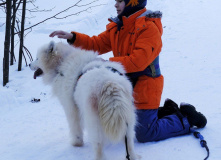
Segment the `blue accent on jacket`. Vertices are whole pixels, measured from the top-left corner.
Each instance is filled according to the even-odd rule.
[[[161,74],[161,72],[159,64],[159,57],[160,56],[156,57],[154,61],[144,70],[139,72],[127,73],[127,75],[130,79],[134,79],[139,77],[140,76],[145,75],[150,77],[154,77],[155,78],[160,76]]]

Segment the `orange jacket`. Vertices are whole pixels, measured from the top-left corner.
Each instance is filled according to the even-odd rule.
[[[142,71],[153,62],[153,61],[159,54],[161,50],[162,46],[161,36],[163,31],[160,17],[150,18],[148,17],[153,17],[154,13],[146,10],[146,8],[141,10],[128,17],[122,17],[123,25],[119,32],[117,29],[117,24],[111,20],[107,27],[106,31],[103,32],[97,36],[90,37],[82,33],[74,32],[76,35],[76,39],[73,45],[88,50],[92,50],[97,51],[101,54],[113,51],[114,58],[113,56],[108,60],[119,62],[125,67],[127,73]],[[160,77],[154,78],[143,75],[138,80],[134,88],[134,92],[135,104],[138,109],[156,109],[159,107],[163,88],[163,76],[161,75]],[[145,16],[149,13],[150,16]]]

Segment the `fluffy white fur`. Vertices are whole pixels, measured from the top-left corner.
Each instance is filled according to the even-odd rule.
[[[132,87],[128,79],[123,75],[121,75],[117,72],[111,71],[110,67],[117,69],[121,73],[125,73],[124,68],[118,63],[106,61],[97,58],[97,54],[92,51],[87,51],[75,48],[71,46],[61,43],[56,43],[52,42],[44,46],[39,49],[36,60],[30,64],[30,68],[33,70],[40,68],[43,70],[43,81],[47,84],[52,85],[53,92],[59,99],[64,109],[69,126],[73,145],[76,146],[83,146],[83,130],[82,123],[88,132],[89,139],[93,145],[95,150],[95,160],[104,160],[105,158],[103,151],[104,140],[107,138],[112,142],[118,142],[124,140],[125,136],[127,136],[130,159],[134,160],[138,158],[134,152],[134,128],[136,120],[132,94]],[[84,74],[78,79],[82,72]]]

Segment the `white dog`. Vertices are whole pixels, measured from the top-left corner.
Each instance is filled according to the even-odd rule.
[[[53,92],[59,99],[64,109],[68,122],[71,134],[72,142],[74,146],[83,146],[83,136],[82,125],[83,123],[88,132],[89,139],[94,146],[96,160],[104,160],[105,158],[103,151],[104,140],[107,138],[112,142],[118,142],[124,140],[126,135],[127,146],[130,157],[130,160],[134,160],[138,158],[134,151],[134,129],[136,120],[135,111],[132,94],[132,86],[128,79],[124,76],[125,72],[122,66],[118,63],[103,60],[98,58],[96,53],[75,48],[69,45],[51,42],[51,43],[44,46],[38,51],[36,60],[30,64],[30,68],[35,71],[34,77],[43,74],[42,78],[45,83],[52,85]]]

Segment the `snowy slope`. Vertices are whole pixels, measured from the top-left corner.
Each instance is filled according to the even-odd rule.
[[[198,110],[205,114],[208,119],[208,124],[205,129],[199,130],[204,136],[207,141],[211,153],[210,160],[221,160],[221,141],[219,137],[221,133],[221,124],[220,120],[221,112],[221,106],[219,102],[221,95],[221,86],[219,81],[221,80],[221,44],[220,40],[221,34],[221,19],[220,0],[148,0],[147,8],[151,10],[161,10],[163,14],[162,22],[164,27],[163,42],[163,47],[160,59],[161,69],[165,78],[164,89],[161,104],[164,103],[165,98],[170,98],[178,103],[183,102],[188,102],[196,106]],[[2,77],[0,81],[0,160],[91,160],[93,155],[91,144],[87,141],[88,133],[85,136],[85,146],[81,148],[72,147],[69,142],[68,128],[62,108],[56,98],[52,97],[49,87],[43,85],[41,78],[34,80],[32,71],[24,65],[22,72],[17,72],[17,64],[10,67],[10,81],[6,87],[2,87]],[[56,29],[69,31],[73,30],[91,35],[96,35],[104,30],[107,23],[107,18],[111,16],[116,16],[113,0],[100,0],[95,4],[107,4],[92,9],[77,16],[73,16],[62,20],[52,19],[36,27],[25,39],[25,44],[30,50],[34,57],[39,46],[52,40],[47,36]],[[191,135],[186,135],[161,141],[142,144],[136,143],[135,145],[137,153],[142,156],[142,160],[202,160],[206,155],[206,151],[200,147],[199,141]],[[42,13],[38,13],[37,18],[26,20],[32,24],[51,16],[76,2],[65,0],[61,1],[57,0],[52,1],[46,0],[37,0],[37,4],[43,8],[47,8],[44,6],[56,7],[52,12]],[[120,160],[124,159],[124,147],[122,143],[115,145],[107,145],[105,149],[107,156],[111,160],[113,159]],[[4,28],[0,27],[0,75],[2,75],[2,65],[4,38]],[[74,13],[81,8],[73,8],[66,13],[68,14]],[[30,103],[33,98],[41,99],[40,103]],[[107,59],[113,54],[109,53],[103,57]],[[83,0],[85,4],[91,2],[90,0]],[[54,38],[56,42],[65,41]],[[4,18],[0,18],[0,23],[4,22]]]

